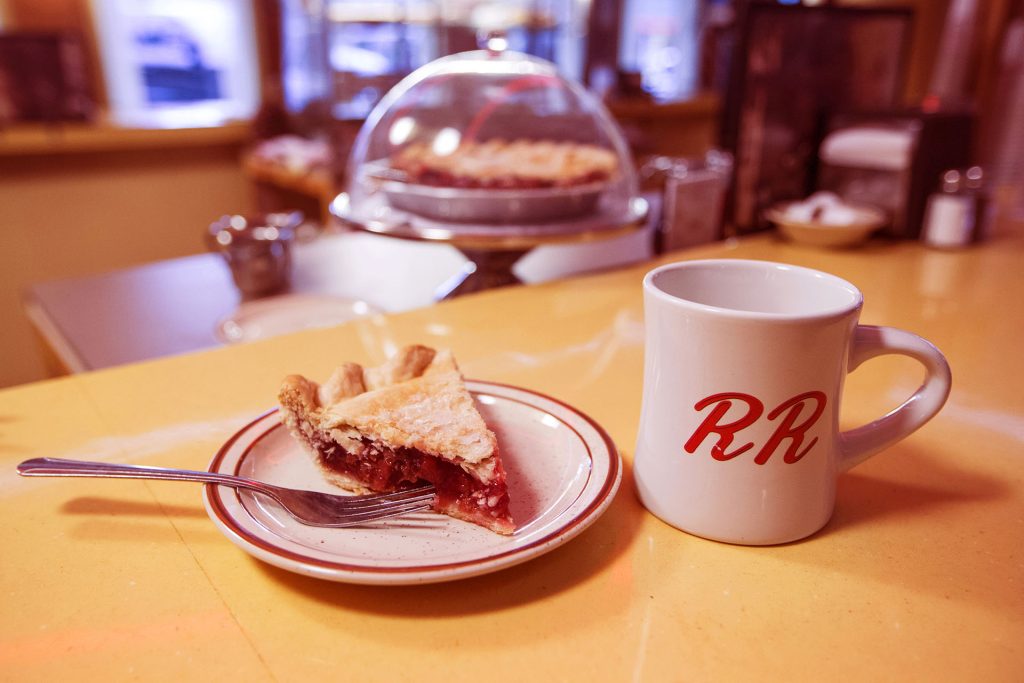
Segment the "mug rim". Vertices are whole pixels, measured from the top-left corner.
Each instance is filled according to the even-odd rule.
[[[779,322],[817,321],[844,317],[861,309],[864,300],[862,292],[850,282],[833,274],[807,267],[780,262],[739,258],[697,259],[668,263],[648,271],[643,280],[644,291],[664,302],[677,307],[720,316],[753,321]],[[771,270],[787,270],[818,278],[847,291],[853,295],[853,301],[848,305],[830,307],[811,313],[781,313],[754,311],[723,307],[702,303],[670,294],[654,284],[655,278],[664,272],[689,269],[709,265],[725,265],[731,267],[752,267]]]

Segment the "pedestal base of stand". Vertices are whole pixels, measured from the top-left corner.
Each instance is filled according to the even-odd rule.
[[[530,250],[504,250],[500,251],[478,250],[459,248],[469,261],[462,270],[451,278],[435,291],[435,299],[440,300],[494,288],[522,283],[512,272],[514,264]]]
[[[434,291],[434,300],[440,300],[497,287],[522,283],[513,273],[513,266],[533,248],[544,245],[578,243],[619,237],[644,227],[650,213],[650,204],[644,197],[632,196],[624,204],[617,200],[601,201],[593,214],[562,222],[522,225],[484,225],[441,222],[394,209],[383,192],[375,192],[363,200],[358,212],[353,212],[351,199],[347,193],[340,193],[331,204],[331,213],[346,226],[380,235],[403,239],[452,245],[470,260],[465,267]]]

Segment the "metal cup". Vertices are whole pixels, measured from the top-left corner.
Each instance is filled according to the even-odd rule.
[[[221,254],[231,271],[233,281],[244,298],[255,298],[279,292],[288,286],[291,265],[290,244],[303,220],[303,215],[299,212],[250,215],[225,215],[210,225],[205,239],[210,250]]]

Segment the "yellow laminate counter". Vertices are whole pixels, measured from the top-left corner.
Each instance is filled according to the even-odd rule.
[[[652,264],[549,284],[492,291],[419,310],[247,345],[69,377],[0,392],[0,680],[548,681],[832,680],[1021,681],[1024,665],[1024,242],[1013,236],[958,252],[929,251],[915,244],[876,243],[854,251],[815,251],[760,237],[674,254],[662,261],[703,257],[759,258],[820,268],[851,280],[866,294],[862,322],[903,327],[928,338],[946,353],[954,372],[954,390],[943,412],[919,432],[840,478],[836,513],[824,531],[800,543],[761,548],[724,545],[678,532],[644,511],[634,494],[631,467],[640,406],[643,345],[641,277]],[[273,404],[280,380],[291,372],[324,378],[340,360],[375,362],[409,341],[453,348],[467,376],[526,387],[557,398],[589,414],[609,432],[626,461],[623,486],[607,512],[578,538],[530,562],[485,576],[426,586],[378,587],[326,582],[277,569],[250,557],[223,537],[204,512],[199,485],[125,480],[18,478],[15,463],[41,455],[203,469],[230,434]],[[920,366],[900,356],[867,362],[848,378],[842,421],[849,428],[878,417],[911,393],[921,378]]]

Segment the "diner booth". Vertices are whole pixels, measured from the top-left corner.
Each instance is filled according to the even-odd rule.
[[[991,0],[0,0],[0,311],[0,509],[4,514],[0,662],[4,680],[310,679],[767,680],[1017,680],[1024,669],[1024,592],[1020,588],[1024,479],[1020,339],[1024,326],[1024,1]],[[331,495],[297,508],[273,486]]]

